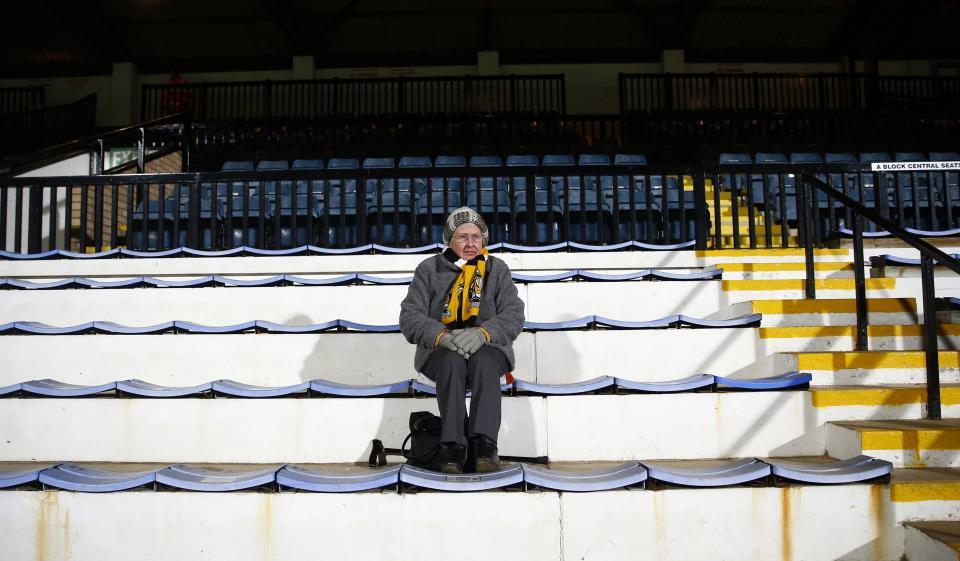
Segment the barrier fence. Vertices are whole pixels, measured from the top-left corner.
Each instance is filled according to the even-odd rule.
[[[45,107],[45,93],[43,87],[37,86],[35,87],[18,87],[0,88],[0,115],[7,115],[37,110]]]
[[[870,74],[753,74],[619,74],[620,114],[671,112],[707,112],[714,111],[733,112],[772,113],[805,111],[824,112],[889,110],[894,112],[923,111],[933,115],[956,115],[960,105],[960,77],[889,77]]]
[[[143,85],[141,96],[141,120],[148,120],[183,111],[191,111],[197,120],[211,121],[245,119],[281,119],[415,115],[520,114],[566,114],[564,75],[510,75],[504,76],[415,77],[365,79],[335,79],[300,81],[274,81]]]
[[[295,169],[282,171],[171,173],[0,179],[0,249],[31,254],[57,248],[79,251],[119,247],[144,250],[161,250],[181,246],[213,250],[244,246],[275,250],[306,245],[345,248],[372,243],[396,247],[412,247],[439,242],[443,218],[458,205],[475,206],[491,227],[491,241],[543,247],[567,241],[593,245],[612,245],[631,240],[666,246],[681,243],[698,248],[801,247],[803,199],[797,180],[803,173],[816,177],[835,191],[821,190],[808,206],[811,222],[807,237],[816,244],[851,235],[856,213],[840,195],[854,200],[897,226],[924,235],[943,235],[960,232],[960,188],[957,170],[871,171],[869,164],[731,165],[688,168],[636,165],[536,165],[512,167],[442,167],[332,169]],[[867,225],[867,235],[884,235]]]

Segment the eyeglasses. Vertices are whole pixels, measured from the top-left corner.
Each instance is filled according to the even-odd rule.
[[[480,243],[483,238],[481,234],[461,234],[453,236],[453,241],[462,244],[471,241],[475,243]]]

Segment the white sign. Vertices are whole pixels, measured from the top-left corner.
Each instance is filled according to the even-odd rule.
[[[877,162],[871,163],[871,171],[931,171],[954,170],[960,169],[960,161],[938,161],[934,162],[926,161],[914,161],[912,162]]]

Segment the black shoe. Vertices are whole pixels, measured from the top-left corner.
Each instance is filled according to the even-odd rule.
[[[441,473],[454,474],[459,474],[463,473],[463,466],[466,455],[466,446],[454,443],[442,443],[440,453],[440,461],[438,469]]]
[[[484,435],[478,435],[471,440],[475,447],[475,464],[474,468],[477,473],[484,473],[495,472],[501,470],[501,463],[497,453],[497,442]]]

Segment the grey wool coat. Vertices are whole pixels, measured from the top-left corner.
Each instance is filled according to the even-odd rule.
[[[401,305],[399,320],[401,330],[407,340],[417,346],[414,363],[416,371],[421,372],[435,346],[436,337],[445,326],[440,320],[443,307],[448,299],[451,287],[459,275],[460,269],[441,254],[426,259],[418,265],[406,296]],[[522,331],[524,320],[524,302],[519,298],[508,264],[493,256],[487,256],[486,277],[481,298],[480,311],[475,326],[485,328],[491,337],[491,345],[501,350],[507,359],[509,370],[513,370],[516,364],[512,344]]]

